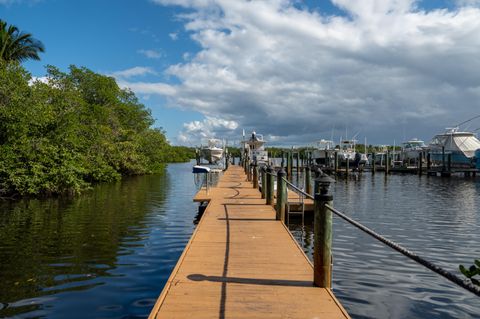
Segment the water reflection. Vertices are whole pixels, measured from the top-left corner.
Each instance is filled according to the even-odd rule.
[[[186,171],[190,173],[190,164],[170,165],[162,175],[134,177],[118,183],[98,186],[91,192],[74,199],[31,200],[12,203],[0,202],[0,317],[16,316],[21,317],[78,318],[113,317],[146,317],[189,238],[194,226],[192,222],[195,212],[195,206],[191,201],[195,191],[191,174],[177,174]]]
[[[479,215],[480,193],[479,182],[471,179],[425,177],[392,175],[385,179],[384,174],[363,174],[359,180],[339,180],[333,185],[334,205],[355,219],[405,246],[452,272],[459,274],[458,264],[471,264],[474,258],[480,257],[480,224]],[[361,232],[338,218],[334,218],[334,291],[353,318],[479,318],[478,297],[455,286],[443,278],[427,270]],[[313,252],[312,221],[307,221],[302,225],[300,220],[290,220],[291,231],[311,258]]]

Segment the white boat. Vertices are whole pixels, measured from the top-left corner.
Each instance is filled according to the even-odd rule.
[[[432,161],[444,161],[444,154],[448,156],[450,153],[452,165],[456,166],[469,167],[474,166],[475,156],[475,152],[480,149],[480,141],[473,132],[460,132],[458,127],[453,128],[447,128],[445,132],[434,136],[428,147],[430,151]]]
[[[334,141],[321,139],[321,140],[317,142],[316,148],[313,150],[312,154],[312,158],[315,162],[316,164],[323,165],[328,165],[333,162],[334,158],[335,146]]]
[[[255,162],[256,160],[257,165],[268,165],[268,152],[265,150],[264,145],[267,142],[263,140],[263,135],[257,134],[254,130],[248,140],[244,136],[244,140],[242,141],[243,149],[247,157],[250,162]]]
[[[364,165],[368,163],[368,158],[366,154],[360,153],[355,151],[356,140],[343,140],[340,144],[340,149],[336,152],[338,152],[338,160],[341,165],[346,165],[347,160],[349,164],[359,165]]]
[[[218,146],[221,142],[220,140],[216,139],[209,139],[208,141],[208,145],[200,149],[200,156],[206,160],[211,164],[215,164],[219,162],[223,157],[224,151],[224,149]]]
[[[426,151],[427,147],[424,141],[415,138],[412,139],[406,142],[402,143],[402,148],[401,153],[400,160],[407,164],[416,164],[419,158],[420,154],[421,153]]]

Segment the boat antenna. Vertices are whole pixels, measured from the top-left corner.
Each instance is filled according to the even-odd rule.
[[[460,123],[455,126],[458,127],[471,121],[475,119],[480,118],[480,115],[476,115],[478,116],[474,116],[474,117]]]

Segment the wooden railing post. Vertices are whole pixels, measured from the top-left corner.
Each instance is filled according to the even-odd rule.
[[[312,195],[311,178],[311,170],[307,163],[307,166],[305,166],[305,190],[307,194]]]
[[[266,194],[267,180],[266,170],[265,166],[262,166],[261,169],[261,198],[264,199],[266,198]]]
[[[282,168],[278,171],[277,175],[277,179],[276,206],[276,220],[282,220],[284,223],[286,219],[285,213],[286,213],[285,205],[286,207],[287,199],[287,190],[286,183],[284,179],[285,175],[286,177],[286,173]]]
[[[253,171],[253,177],[252,175],[253,183],[253,188],[258,189],[259,185],[258,180],[258,172],[257,165],[256,161],[255,161],[252,167]]]
[[[270,165],[267,169],[267,178],[266,197],[266,204],[269,205],[274,205],[274,182],[273,169]]]
[[[247,181],[252,181],[252,164],[250,163],[248,163],[247,168]]]
[[[333,206],[333,196],[327,192],[332,179],[323,173],[315,180],[317,193],[315,194],[314,207],[314,281],[314,285],[323,288],[331,288],[332,274],[331,272],[332,268],[332,213],[325,205]]]

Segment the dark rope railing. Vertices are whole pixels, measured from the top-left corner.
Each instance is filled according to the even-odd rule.
[[[324,205],[333,213],[354,226],[368,234],[376,239],[407,257],[422,265],[459,286],[473,293],[478,296],[480,296],[480,287],[476,286],[467,279],[463,279],[448,271],[436,265],[412,252],[392,241],[386,238],[365,226],[356,221],[334,208],[328,205]],[[284,179],[287,185],[298,193],[310,199],[314,200],[313,196],[307,193],[286,179]]]
[[[341,218],[363,231],[400,253],[433,271],[461,287],[473,293],[478,296],[480,296],[480,288],[474,285],[466,279],[463,279],[440,267],[432,263],[390,240],[389,240],[365,226],[350,218],[341,212],[332,207],[327,204],[325,207]]]

